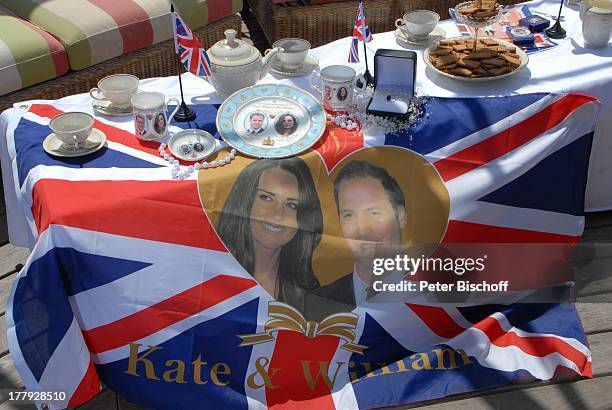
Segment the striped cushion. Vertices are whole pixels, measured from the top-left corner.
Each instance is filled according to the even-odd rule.
[[[170,0],[0,0],[0,5],[4,5],[19,15],[59,38],[66,48],[71,69],[78,70],[112,58],[168,39],[172,38],[172,24],[170,16]],[[193,30],[241,10],[243,0],[174,0],[175,4],[182,16]]]
[[[61,43],[52,36],[26,21],[14,15],[10,11],[0,7],[0,96],[8,93],[61,75],[68,71],[69,67],[66,52]]]

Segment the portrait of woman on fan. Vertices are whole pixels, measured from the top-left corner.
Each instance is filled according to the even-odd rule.
[[[305,292],[321,287],[312,270],[312,256],[315,249],[320,243],[323,230],[323,217],[319,200],[309,168],[302,159],[294,157],[283,159],[263,159],[255,161],[245,167],[238,176],[226,200],[216,225],[216,231],[229,250],[244,268],[264,289],[278,300],[291,305],[302,312]]]

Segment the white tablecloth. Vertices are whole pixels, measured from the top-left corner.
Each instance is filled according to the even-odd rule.
[[[457,96],[470,97],[493,96],[539,92],[582,92],[596,96],[603,104],[593,143],[585,207],[587,211],[612,210],[612,45],[604,49],[584,49],[581,31],[581,25],[577,10],[564,7],[563,15],[567,18],[563,25],[569,35],[555,48],[531,55],[529,63],[525,70],[509,78],[487,83],[467,83],[456,81],[440,76],[428,69],[422,61],[422,48],[414,47],[420,59],[417,65],[417,82],[418,92],[424,95],[450,97]],[[18,109],[5,110],[0,117],[0,152],[10,239],[15,246],[30,246],[34,240],[19,206],[14,189],[15,185],[11,161],[12,130],[21,116]],[[208,83],[190,74],[183,74],[184,96],[189,103],[222,103]],[[348,37],[312,50],[312,54],[318,58],[321,67],[333,64],[346,64],[351,39]],[[169,96],[179,96],[177,77],[142,80],[141,90],[160,91]],[[374,53],[378,48],[403,49],[396,41],[393,32],[374,34],[374,40],[368,44],[368,61],[372,71]],[[91,99],[87,93],[63,98],[58,102],[68,109],[91,110]],[[280,80],[268,74],[261,82],[280,82],[293,84],[313,92],[306,77]],[[557,14],[559,2],[535,1],[528,3],[532,9]],[[444,21],[439,24],[445,29],[448,37],[460,34],[452,21]],[[113,121],[124,122],[126,127],[130,127],[131,116],[123,117],[113,117]],[[363,72],[366,64],[362,63],[350,64],[359,72]]]

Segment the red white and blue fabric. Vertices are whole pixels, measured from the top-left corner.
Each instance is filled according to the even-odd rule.
[[[359,62],[359,55],[358,50],[359,40],[356,35],[352,37],[350,52],[349,51],[348,62],[351,63],[355,63]]]
[[[355,63],[359,62],[359,53],[358,51],[359,41],[369,42],[373,40],[373,38],[369,29],[366,22],[363,8],[363,4],[360,0],[358,10],[356,21],[353,29],[351,45],[348,58],[348,63]]]
[[[198,76],[206,77],[212,74],[210,63],[207,53],[191,30],[177,12],[173,12],[173,28],[175,51],[188,71]]]
[[[355,24],[352,35],[358,37],[359,41],[368,42],[372,41],[373,39],[371,32],[367,24],[365,17],[363,5],[363,1],[360,1],[357,15]]]
[[[98,393],[102,382],[131,401],[156,408],[189,409],[200,407],[233,409],[271,407],[368,408],[434,399],[457,393],[500,386],[529,376],[548,381],[562,368],[586,377],[592,374],[591,352],[573,304],[553,304],[457,307],[396,304],[356,307],[359,318],[356,342],[369,347],[362,356],[340,349],[337,336],[322,336],[312,339],[293,331],[279,331],[275,341],[241,348],[237,336],[263,331],[270,297],[225,249],[202,208],[195,179],[171,180],[167,164],[158,156],[157,142],[142,142],[133,135],[130,124],[98,117],[95,126],[107,134],[108,146],[89,158],[59,159],[46,155],[40,145],[49,132],[48,121],[61,111],[52,103],[35,103],[6,131],[17,196],[37,242],[13,286],[6,314],[10,352],[25,385],[31,390],[68,392],[67,399],[57,407],[80,405]],[[600,104],[589,96],[533,94],[497,98],[465,99],[430,98],[424,121],[403,135],[373,136],[352,133],[344,142],[347,154],[361,148],[392,145],[416,151],[434,164],[445,182],[451,197],[450,221],[443,243],[575,243],[583,232],[584,191],[595,116]],[[300,361],[392,363],[415,352],[429,352],[441,344],[466,351],[474,364],[450,371],[438,370],[396,372],[397,365],[351,383],[346,365],[338,371],[332,391],[319,377],[312,389],[294,376],[303,374]],[[162,347],[155,352],[154,371],[160,378],[166,360],[224,362],[231,368],[227,386],[169,383],[126,374],[130,343]],[[277,387],[254,388],[246,380],[261,367],[283,369],[271,379]],[[215,133],[216,105],[197,105],[197,126]],[[316,147],[329,169],[340,159],[323,154],[324,141]],[[256,362],[259,357],[269,357],[269,363]],[[361,367],[351,370],[364,375]]]

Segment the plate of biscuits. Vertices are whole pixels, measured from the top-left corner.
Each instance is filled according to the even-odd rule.
[[[492,81],[507,77],[517,73],[527,65],[529,59],[526,53],[518,47],[505,40],[490,37],[478,39],[475,50],[473,37],[458,37],[449,39],[444,39],[426,49],[424,53],[425,63],[436,72],[447,77],[462,81],[477,82]]]

